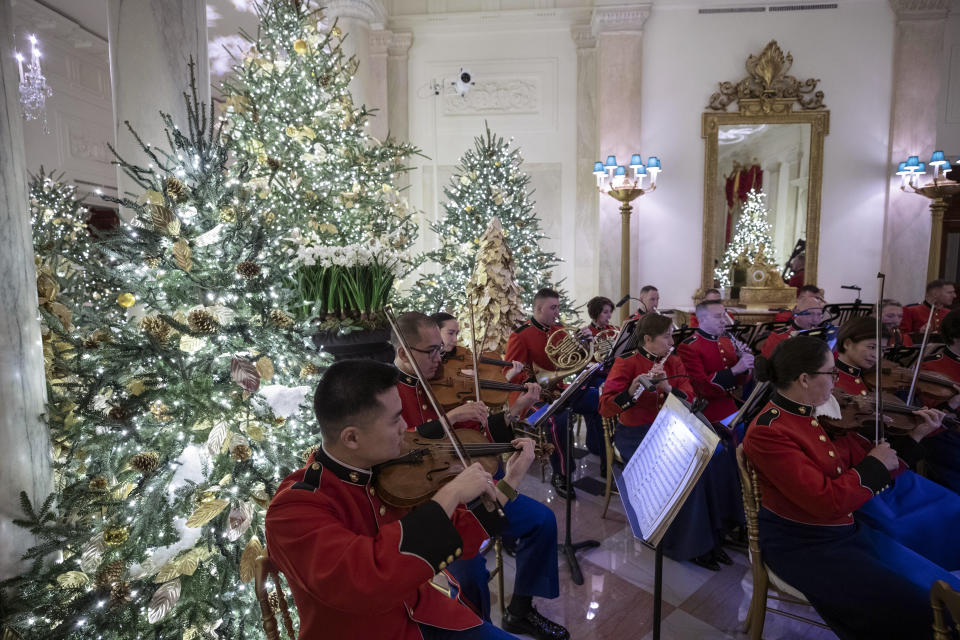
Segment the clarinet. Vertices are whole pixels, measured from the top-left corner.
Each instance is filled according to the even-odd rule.
[[[635,402],[639,399],[643,392],[647,390],[644,384],[641,383],[640,387],[637,390],[632,397],[632,401]],[[664,364],[670,356],[674,349],[671,345],[668,349],[664,357],[660,362]],[[651,384],[655,385],[660,381],[658,380],[650,379]]]
[[[740,340],[730,331],[726,330],[723,335],[729,338],[733,344],[738,355],[738,357],[742,357],[743,353],[751,353],[750,347],[745,343]]]

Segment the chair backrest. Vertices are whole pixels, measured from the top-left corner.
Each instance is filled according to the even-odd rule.
[[[290,640],[296,640],[297,635],[286,599],[281,585],[279,572],[265,552],[257,558],[255,565],[255,591],[257,599],[260,605],[264,629],[267,640],[281,640],[274,610],[275,606],[281,612],[285,629]],[[267,587],[269,580],[273,583],[274,589],[269,592]]]
[[[742,445],[738,445],[736,452],[736,458],[740,476],[747,531],[748,545],[752,563],[763,563],[760,553],[758,515],[760,507],[760,492],[756,473],[745,456]]]
[[[757,353],[760,353],[762,346],[762,341],[766,339],[772,332],[789,325],[791,321],[770,321],[758,325],[751,337],[750,347]]]
[[[934,619],[933,626],[934,640],[952,640],[960,636],[960,597],[960,593],[952,589],[950,585],[942,580],[938,580],[932,586],[930,596]],[[945,608],[954,622],[951,628],[948,618],[945,614]]]

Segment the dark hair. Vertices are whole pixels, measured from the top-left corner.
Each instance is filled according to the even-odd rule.
[[[723,306],[723,302],[719,300],[705,300],[698,303],[695,308],[695,315],[699,316],[701,313],[706,311],[708,307],[715,305],[719,305]]]
[[[429,316],[441,329],[445,323],[451,320],[456,320],[455,316],[445,312],[437,312]]]
[[[786,339],[776,346],[769,359],[760,356],[756,358],[754,365],[754,373],[758,381],[769,381],[776,389],[782,389],[787,387],[804,373],[811,374],[816,372],[823,364],[830,352],[830,348],[822,339],[806,336],[800,336]]]
[[[398,370],[389,364],[367,359],[349,359],[336,362],[329,367],[321,378],[316,388],[313,402],[315,415],[321,432],[322,439],[328,441],[336,440],[343,429],[351,424],[360,421],[381,408],[378,396],[396,385],[398,378]]]
[[[881,312],[883,308],[891,306],[901,307],[902,309],[903,304],[896,300],[892,299],[883,299],[880,306]]]
[[[703,299],[707,296],[712,294],[721,295],[721,293],[718,289],[714,288],[709,288],[711,289],[706,289],[703,293]]]
[[[541,300],[546,299],[554,298],[559,299],[560,295],[556,290],[549,288],[542,288],[538,290],[534,297],[534,304]]]
[[[606,306],[610,306],[612,311],[614,307],[614,303],[609,298],[602,296],[597,296],[590,299],[587,304],[587,311],[589,316],[592,320],[596,320],[603,311]]]
[[[643,336],[647,336],[654,337],[663,334],[672,325],[672,321],[669,317],[653,313],[647,313],[642,316],[635,331],[638,338],[642,340]]]
[[[431,317],[419,312],[412,311],[404,313],[397,317],[397,327],[404,337],[409,342],[418,342],[420,329],[425,327],[432,328],[437,327],[437,323]],[[391,332],[391,342],[399,351],[400,347],[400,342],[395,332]]]
[[[960,339],[960,311],[956,310],[950,312],[942,319],[940,326],[940,332],[944,340],[947,344],[951,344],[955,340]]]
[[[849,339],[856,343],[869,339],[876,339],[876,316],[860,316],[862,317],[852,318],[843,324],[838,333],[836,341],[836,350],[840,353],[845,353],[844,342]],[[881,323],[881,338],[889,339],[891,337],[889,329]]]
[[[798,299],[803,293],[812,293],[818,296],[820,295],[820,290],[818,286],[813,284],[807,284],[800,287],[797,291],[797,295]]]
[[[652,285],[646,285],[641,288],[640,293],[641,295],[647,293],[651,291],[658,291],[657,287],[656,287]]]
[[[935,279],[935,280],[928,282],[925,290],[927,294],[934,290],[942,288],[949,285],[953,285],[953,283],[949,281],[942,279]]]

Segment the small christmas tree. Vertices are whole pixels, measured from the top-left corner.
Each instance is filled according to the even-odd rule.
[[[541,230],[529,189],[530,177],[521,170],[522,158],[519,150],[486,127],[485,134],[474,139],[474,147],[463,155],[449,184],[443,189],[448,201],[444,202],[445,216],[431,228],[439,237],[440,247],[421,256],[419,263],[432,262],[438,267],[435,272],[421,276],[413,289],[409,306],[429,312],[441,309],[454,310],[463,307],[467,281],[474,272],[480,239],[492,218],[497,217],[503,225],[506,242],[516,261],[516,280],[525,303],[529,305],[536,291],[545,286],[560,290],[563,311],[572,311],[567,296],[553,279],[552,271],[561,261],[554,253],[543,251],[538,244],[546,237]]]
[[[476,344],[481,351],[501,351],[514,328],[524,321],[522,294],[515,278],[515,266],[511,251],[505,240],[502,227],[498,218],[493,217],[480,241],[476,257],[476,267],[466,286],[466,304],[458,310],[459,323],[463,331],[464,343],[468,346],[472,345],[474,329],[468,304],[474,306],[472,319],[476,322],[477,330],[483,333],[476,336]]]
[[[775,259],[772,247],[771,226],[768,219],[764,193],[751,190],[748,194],[739,219],[734,237],[728,245],[722,257],[720,265],[715,271],[715,276],[723,287],[729,287],[733,282],[733,272],[738,260],[745,259],[750,260],[760,251],[768,263],[776,267]]]

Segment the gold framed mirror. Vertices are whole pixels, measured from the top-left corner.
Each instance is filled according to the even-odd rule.
[[[815,89],[819,81],[813,78],[801,81],[787,74],[793,61],[791,55],[782,51],[772,40],[759,55],[749,55],[746,65],[748,75],[737,83],[721,82],[719,91],[712,95],[702,119],[702,136],[705,141],[703,252],[701,291],[712,287],[719,274],[726,272],[729,286],[756,286],[743,279],[761,271],[745,266],[754,262],[755,248],[742,252],[739,261],[730,262],[737,249],[739,224],[750,225],[750,220],[766,219],[770,246],[764,248],[767,271],[772,266],[784,276],[784,282],[766,282],[761,286],[782,289],[792,272],[794,282],[815,283],[817,276],[824,138],[829,132],[829,111],[823,106],[823,92]],[[736,112],[725,109],[735,102],[738,108]],[[732,242],[731,256],[723,257]],[[737,265],[737,283],[734,277],[733,263]],[[785,268],[788,263],[799,272]],[[796,257],[801,245],[804,251]]]

